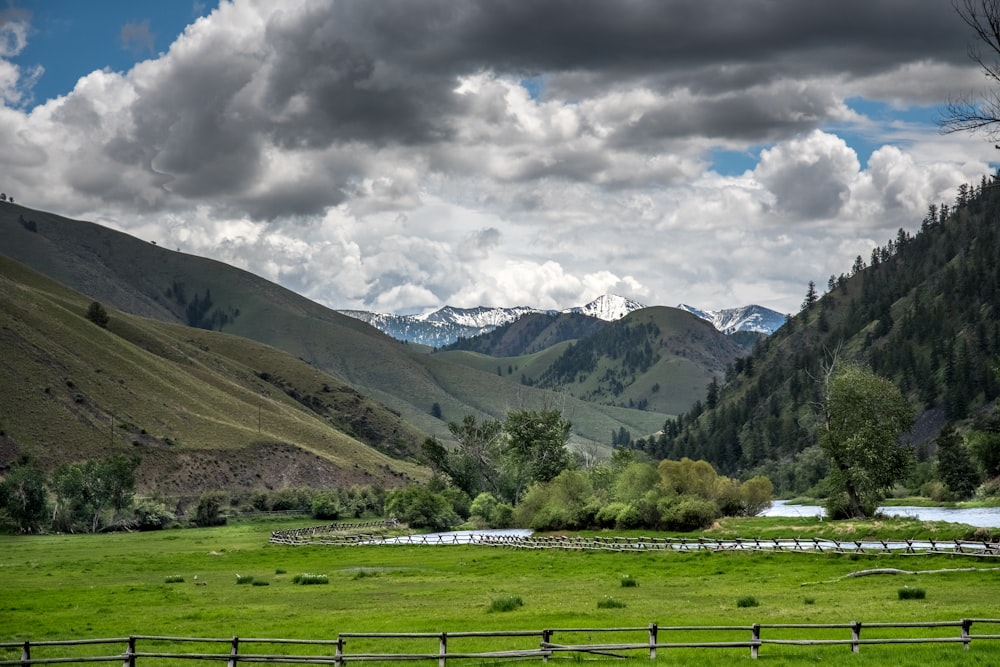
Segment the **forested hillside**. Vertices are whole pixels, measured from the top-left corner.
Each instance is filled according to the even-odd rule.
[[[595,317],[574,313],[539,313],[526,314],[509,324],[499,327],[488,333],[468,338],[461,338],[453,344],[443,347],[441,351],[460,350],[469,351],[496,357],[511,357],[535,353],[562,342],[584,338],[599,331],[607,326],[609,322]]]
[[[994,429],[1000,382],[1000,185],[996,177],[974,186],[962,186],[954,205],[931,205],[918,233],[911,235],[901,229],[895,237],[865,258],[858,256],[849,272],[830,278],[822,296],[810,284],[800,312],[770,338],[759,341],[752,354],[733,363],[726,371],[724,383],[710,383],[706,401],[676,419],[665,422],[663,435],[634,444],[659,458],[704,457],[726,472],[766,472],[781,491],[802,491],[817,483],[824,473],[824,459],[815,447],[818,406],[822,398],[824,372],[834,363],[857,360],[896,384],[913,405],[918,416],[908,437],[920,462],[934,454],[934,439],[947,421],[984,430]]]

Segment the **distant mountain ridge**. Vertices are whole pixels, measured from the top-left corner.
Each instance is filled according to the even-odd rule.
[[[445,306],[435,311],[420,315],[406,315],[386,314],[357,310],[340,310],[342,314],[361,320],[398,340],[439,348],[454,344],[458,340],[482,335],[514,322],[525,315],[541,313],[551,315],[562,313],[578,314],[609,322],[617,321],[631,313],[647,306],[622,296],[607,294],[598,297],[586,305],[568,308],[561,311],[539,309],[526,306],[461,308]],[[785,322],[786,316],[772,310],[756,305],[710,311],[682,304],[677,307],[711,323],[720,331],[728,335],[738,332],[750,332],[770,335]]]
[[[678,304],[678,308],[689,312],[712,323],[721,332],[728,335],[738,332],[750,332],[770,335],[785,323],[787,316],[772,310],[756,305],[751,305],[714,311],[701,309],[685,304]]]

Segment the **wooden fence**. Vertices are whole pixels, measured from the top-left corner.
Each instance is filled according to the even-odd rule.
[[[354,546],[387,545],[407,545],[430,546],[467,544],[524,549],[550,549],[624,551],[714,551],[755,551],[857,554],[899,554],[903,555],[940,554],[982,557],[1000,557],[1000,543],[985,541],[916,539],[893,540],[870,539],[855,541],[837,541],[817,538],[731,539],[641,537],[589,537],[539,536],[519,534],[465,532],[402,535],[398,536],[359,533],[345,534],[325,526],[274,531],[269,541],[273,543],[293,546],[306,545]]]
[[[602,628],[557,628],[540,630],[420,633],[340,633],[335,639],[199,638],[147,635],[102,639],[0,643],[0,655],[20,657],[0,659],[0,666],[21,666],[69,663],[114,662],[126,667],[167,662],[198,661],[226,662],[229,667],[242,663],[317,664],[343,665],[350,662],[437,661],[439,667],[446,667],[448,660],[548,659],[562,652],[620,658],[641,657],[656,658],[659,650],[686,649],[749,649],[751,657],[757,658],[761,647],[843,645],[858,653],[862,645],[921,644],[961,644],[968,650],[973,641],[999,640],[1000,633],[972,634],[973,624],[997,626],[1000,619],[969,618],[955,621],[812,624],[765,624],[710,626],[670,626],[653,623],[642,627]],[[593,642],[593,635],[625,637],[625,641]],[[479,642],[469,650],[455,650],[456,645],[474,638]],[[361,642],[363,650],[348,652],[347,645]],[[253,651],[258,645],[268,648],[270,652]],[[381,651],[365,650],[365,646],[383,647]],[[202,646],[222,646],[214,651]],[[573,641],[584,634],[587,641]],[[526,646],[525,639],[537,642]],[[400,650],[411,645],[416,649]]]

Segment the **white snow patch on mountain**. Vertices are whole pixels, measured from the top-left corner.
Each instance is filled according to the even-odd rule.
[[[710,310],[704,310],[685,304],[678,304],[678,308],[689,312],[712,323],[721,332],[728,335],[739,331],[763,333],[769,335],[773,333],[785,322],[786,316],[770,309],[757,305],[751,305],[714,311]]]
[[[467,338],[483,334],[510,323],[527,314],[542,312],[552,314],[558,312],[523,306],[506,308],[494,307],[461,308],[446,306],[432,312],[414,316],[374,313],[366,311],[346,310],[340,313],[366,322],[388,335],[399,340],[440,347],[453,343],[460,337]],[[771,334],[786,321],[784,315],[757,305],[711,311],[682,304],[678,307],[712,323],[716,328],[727,335],[741,330]],[[625,297],[614,295],[603,295],[585,305],[566,309],[562,313],[575,313],[614,322],[646,306]]]

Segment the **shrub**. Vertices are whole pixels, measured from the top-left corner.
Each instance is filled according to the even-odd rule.
[[[101,327],[106,328],[109,322],[109,316],[106,310],[101,303],[94,301],[89,305],[86,315],[87,319]]]
[[[206,491],[200,496],[194,519],[195,524],[202,527],[225,525],[227,521],[226,516],[221,512],[229,497],[221,491]]]
[[[252,582],[252,586],[269,586],[269,582],[267,581],[260,580],[256,580]]]
[[[386,505],[386,510],[388,514],[413,528],[425,528],[438,531],[447,530],[461,522],[459,516],[455,513],[449,500],[442,495],[434,493],[425,487],[414,485],[393,492]]]
[[[335,492],[320,492],[314,495],[312,500],[311,511],[312,516],[317,519],[334,520],[338,519],[342,512],[339,495]]]
[[[184,583],[184,577],[179,575],[168,575],[165,579],[165,583],[169,584],[174,583]]]
[[[760,603],[755,597],[750,595],[740,597],[737,601],[737,607],[742,608],[757,607]]]
[[[287,570],[283,569],[280,568],[275,570],[275,574],[278,575],[286,574]]]
[[[514,517],[514,511],[511,505],[499,502],[492,494],[484,492],[479,494],[472,502],[469,509],[470,515],[476,525],[491,528],[509,528],[513,525]]]
[[[914,588],[904,587],[898,590],[898,599],[902,600],[919,599],[925,599],[926,593],[924,589],[920,588]]]
[[[631,575],[627,574],[622,576],[621,581],[621,586],[626,588],[631,587],[638,587],[638,581]]]
[[[303,585],[314,585],[329,584],[328,575],[324,574],[313,574],[305,573],[303,574],[298,574],[293,577],[293,583]]]
[[[141,531],[154,530],[160,530],[176,519],[175,515],[169,510],[163,502],[150,498],[142,498],[136,502],[133,512],[136,529]]]
[[[625,602],[616,599],[609,596],[597,601],[597,608],[602,609],[611,609],[624,608],[627,606]]]
[[[506,612],[515,610],[524,605],[522,598],[519,596],[510,595],[494,599],[491,603],[489,610],[490,613],[495,612]]]
[[[810,597],[806,597],[804,600],[804,604],[809,605],[813,605],[815,602],[815,598]]]
[[[665,529],[683,532],[688,532],[709,527],[718,516],[717,506],[711,501],[687,495],[672,505],[662,513],[662,521]]]
[[[252,584],[254,581],[254,577],[251,575],[244,576],[237,574],[236,577],[236,584]]]

